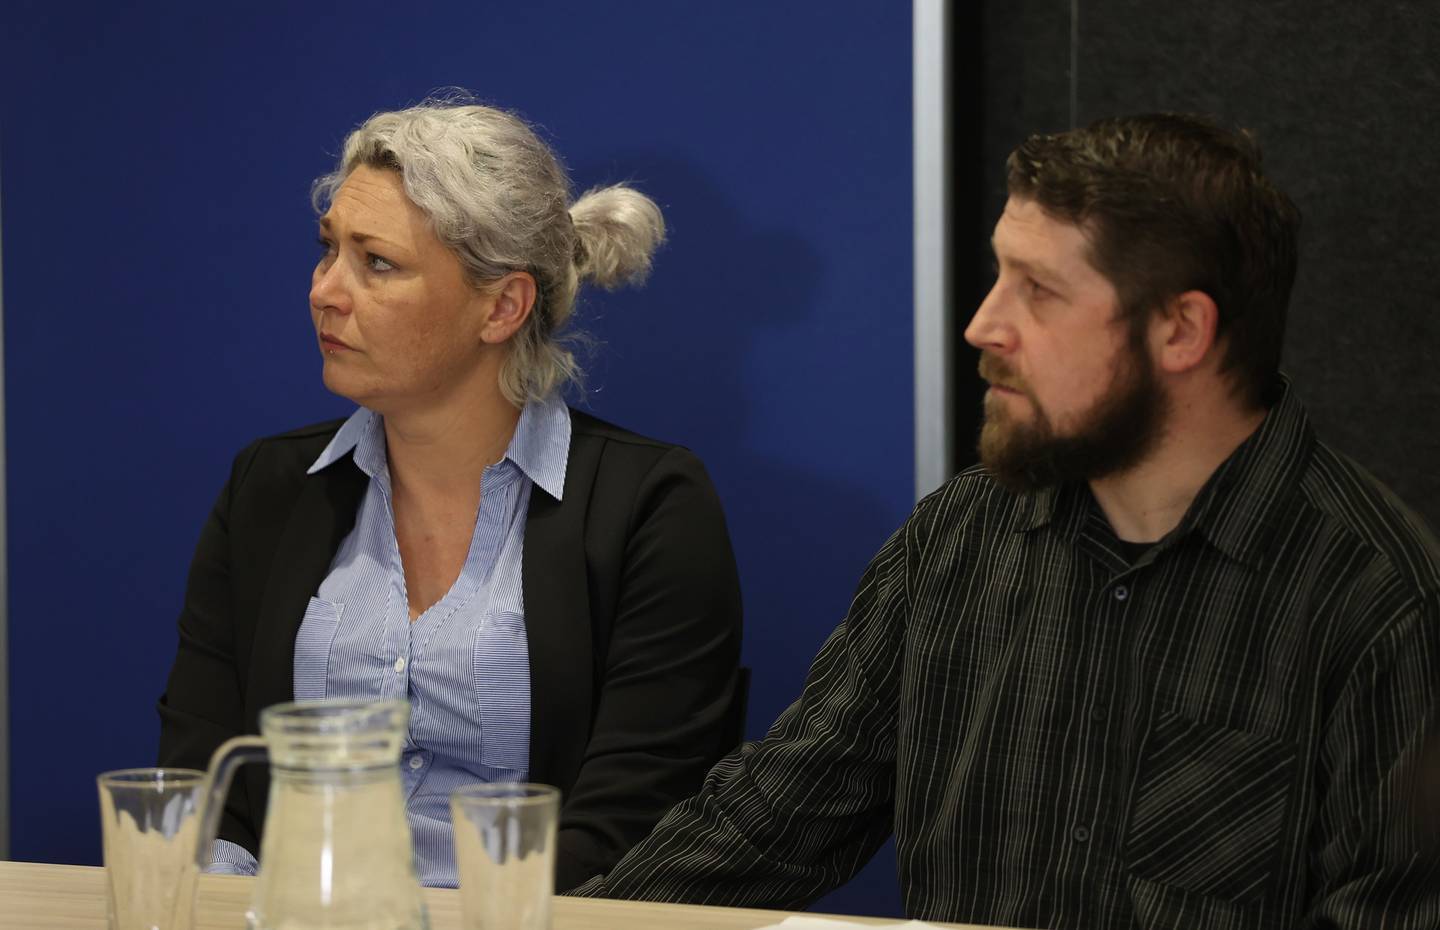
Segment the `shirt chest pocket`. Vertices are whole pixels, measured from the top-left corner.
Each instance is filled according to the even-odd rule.
[[[294,654],[293,686],[295,701],[321,700],[327,696],[327,677],[331,651],[344,607],[341,603],[310,597],[296,639]]]
[[[1125,847],[1130,872],[1135,877],[1182,888],[1197,894],[1241,902],[1262,898],[1273,887],[1284,848],[1284,837],[1298,761],[1294,746],[1272,738],[1166,713],[1160,716],[1142,746]]]
[[[519,612],[506,611],[493,614],[475,631],[472,650],[472,683],[481,721],[481,761],[484,765],[519,772],[528,772],[530,724],[530,682],[527,644],[524,617]]]

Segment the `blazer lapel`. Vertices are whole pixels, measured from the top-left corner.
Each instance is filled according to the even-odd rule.
[[[522,557],[522,583],[531,685],[530,780],[567,787],[575,777],[589,730],[593,687],[592,643],[587,571],[584,549],[584,516],[596,463],[588,460],[580,436],[573,436],[562,503],[538,487],[532,487]]]
[[[351,530],[369,479],[348,457],[302,480],[301,490],[277,544],[256,622],[252,660],[248,677],[247,701],[251,727],[255,727],[260,708],[293,700],[293,663],[295,638],[310,597],[318,590],[343,539]]]

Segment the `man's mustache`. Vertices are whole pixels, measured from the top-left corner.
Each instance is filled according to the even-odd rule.
[[[988,353],[982,352],[979,361],[978,370],[980,377],[989,384],[1006,388],[1024,393],[1028,393],[1026,388],[1022,381],[1016,377],[1009,365],[1001,359]]]

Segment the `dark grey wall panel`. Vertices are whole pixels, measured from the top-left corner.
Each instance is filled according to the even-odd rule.
[[[1434,526],[1440,528],[1440,380],[1435,372],[1440,340],[1440,94],[1440,7],[1433,3],[1355,4],[1314,0],[1249,3],[1237,0],[1195,5],[1124,0],[1081,0],[1079,20],[1078,118],[1081,123],[1109,114],[1161,109],[1206,111],[1255,130],[1265,150],[1269,173],[1298,201],[1305,218],[1300,272],[1292,305],[1285,365],[1326,441],[1366,465]],[[1012,111],[999,99],[994,122],[1007,130]],[[1044,106],[1029,100],[1018,111],[1044,118]],[[1010,43],[1050,42],[1048,26],[1040,39],[1009,38]],[[1037,118],[1033,130],[1063,125]]]
[[[981,242],[987,240],[1005,200],[1003,161],[1016,144],[1033,132],[1063,129],[1069,126],[1072,0],[989,0],[982,6],[980,92],[983,117],[978,129],[985,189],[984,214],[971,220],[980,224]],[[965,139],[965,128],[957,123],[956,140]],[[955,93],[954,99],[963,99],[963,93]]]
[[[951,407],[956,470],[976,461],[975,446],[984,387],[976,373],[977,353],[963,340],[963,330],[990,285],[988,239],[1005,201],[1004,162],[1009,152],[1031,132],[1066,128],[1070,121],[1072,0],[988,0],[974,5],[958,4],[952,9],[956,35],[951,88],[955,214],[951,225],[954,268],[953,385],[956,397]]]

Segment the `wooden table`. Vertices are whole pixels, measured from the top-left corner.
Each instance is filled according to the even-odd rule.
[[[97,867],[8,862],[0,862],[0,930],[105,930],[105,893],[103,869]],[[556,897],[553,916],[555,930],[752,930],[777,923],[791,914],[777,911],[566,898]],[[241,930],[253,879],[209,875],[201,877],[198,930]],[[459,892],[445,889],[424,889],[433,930],[460,930]],[[848,921],[879,925],[898,921],[868,918],[842,918]]]

